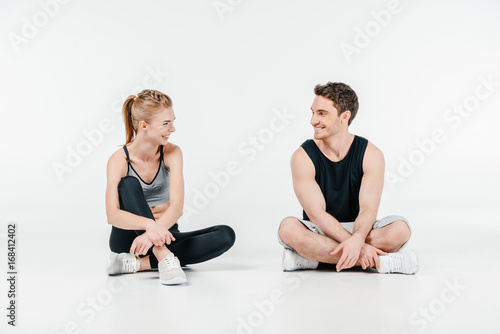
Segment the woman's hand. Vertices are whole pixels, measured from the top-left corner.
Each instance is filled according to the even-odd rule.
[[[153,242],[151,241],[147,235],[147,233],[143,233],[143,234],[135,238],[131,246],[130,251],[131,254],[144,255],[146,255],[149,249],[153,246]]]
[[[165,244],[170,245],[171,241],[175,241],[175,239],[168,229],[162,225],[152,220],[146,224],[146,232],[147,236],[152,243],[156,246],[161,246]]]

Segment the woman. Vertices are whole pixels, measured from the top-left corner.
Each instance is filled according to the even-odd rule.
[[[166,95],[156,90],[144,90],[136,96],[130,95],[122,106],[126,132],[126,144],[109,158],[107,170],[106,209],[108,222],[112,227],[109,244],[112,252],[108,260],[107,269],[110,275],[136,272],[153,268],[158,268],[161,283],[167,285],[180,284],[188,282],[181,266],[205,261],[221,255],[234,245],[235,234],[230,226],[221,225],[184,233],[178,231],[177,220],[182,216],[184,199],[183,164],[182,153],[179,147],[169,142],[170,135],[175,132],[174,123],[175,118],[171,99]]]

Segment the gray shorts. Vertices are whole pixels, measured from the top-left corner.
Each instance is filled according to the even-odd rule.
[[[397,215],[390,215],[376,221],[372,228],[372,229],[376,229],[381,228],[399,220],[403,221],[407,224],[411,234],[411,227],[408,221],[404,217]],[[301,219],[297,217],[294,217],[307,227],[311,231],[318,234],[325,235],[325,233],[318,227],[314,224],[308,220]],[[341,222],[342,227],[350,233],[352,234],[354,222],[347,222],[343,223]],[[292,249],[283,242],[278,233],[278,239],[280,244],[287,249]],[[409,240],[408,241],[398,250],[402,250],[407,244]]]

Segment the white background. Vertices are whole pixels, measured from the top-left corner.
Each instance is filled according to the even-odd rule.
[[[499,237],[498,196],[500,157],[497,143],[500,99],[500,55],[498,14],[500,7],[497,1],[402,1],[382,25],[376,21],[390,8],[388,1],[142,1],[70,1],[66,4],[46,0],[0,3],[1,130],[0,135],[0,219],[3,246],[7,222],[19,222],[20,258],[50,262],[39,274],[48,275],[52,267],[65,268],[59,256],[70,249],[89,250],[103,258],[91,260],[101,266],[108,251],[107,240],[110,228],[106,223],[104,203],[106,161],[125,139],[120,105],[129,94],[136,94],[143,88],[156,88],[173,98],[177,131],[170,140],[183,149],[185,162],[186,205],[193,207],[197,192],[206,193],[205,189],[212,180],[210,174],[222,171],[229,161],[237,161],[242,171],[208,199],[209,204],[181,221],[181,231],[223,223],[234,227],[238,237],[232,254],[273,254],[279,264],[280,249],[274,236],[281,218],[302,213],[292,189],[289,167],[290,154],[312,134],[309,121],[314,85],[336,80],[347,83],[359,94],[360,110],[349,130],[368,139],[385,152],[387,174],[398,175],[402,160],[420,156],[412,171],[391,185],[386,183],[379,215],[402,214],[409,218],[414,229],[413,244],[416,248],[444,251],[453,245],[459,251],[484,247],[482,236]],[[292,114],[283,130],[275,134],[253,158],[237,149],[249,146],[249,138],[262,135],[275,115],[273,109]],[[472,98],[483,79],[496,83],[490,90],[480,88],[485,97],[457,123],[446,120],[447,110]],[[438,128],[446,139],[422,155],[416,142],[427,141]],[[94,132],[104,120],[111,129],[90,144],[84,132]],[[73,166],[68,166],[69,152],[85,146],[87,150]],[[463,228],[473,226],[479,231],[474,241],[462,233],[458,240],[454,235]],[[358,50],[348,57],[341,48],[348,44]],[[68,169],[58,175],[53,166],[67,165]],[[370,35],[360,46],[360,31]],[[225,11],[215,9],[217,4],[226,4]],[[162,73],[153,80],[149,77],[153,71]],[[25,38],[21,44],[11,42],[16,38]],[[438,238],[429,234],[442,230]],[[36,23],[35,31],[26,27]],[[152,84],[143,87],[145,78]],[[73,261],[91,261],[83,257]]]

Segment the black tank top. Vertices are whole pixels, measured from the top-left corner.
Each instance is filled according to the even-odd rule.
[[[312,139],[305,141],[301,146],[305,151],[313,162],[315,169],[315,179],[320,187],[326,202],[326,211],[334,217],[340,222],[354,222],[359,213],[359,194],[363,173],[363,158],[367,146],[368,140],[356,135],[346,156],[341,161],[333,162],[324,155]],[[309,220],[305,211],[303,211],[303,219]]]

